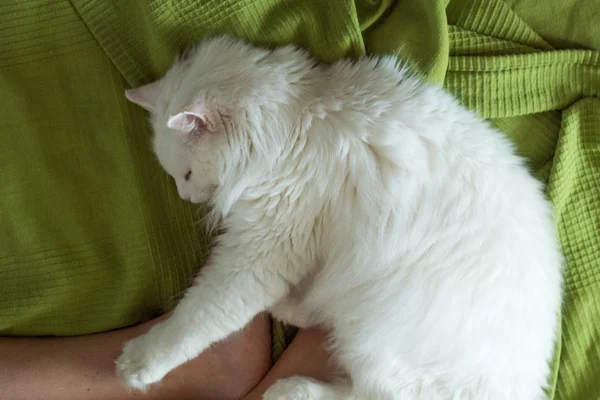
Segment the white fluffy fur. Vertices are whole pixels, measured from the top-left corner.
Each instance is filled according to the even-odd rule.
[[[322,65],[297,48],[262,49],[225,36],[205,40],[157,82],[128,92],[128,98],[152,112],[155,150],[163,167],[175,179],[181,197],[195,202],[208,201],[225,232],[219,236],[210,264],[176,309],[172,317],[126,345],[116,371],[129,386],[141,388],[160,380],[166,373],[247,324],[259,311],[270,310],[275,316],[300,326],[322,325],[330,329],[335,357],[349,378],[334,386],[299,377],[279,382],[268,391],[264,399],[422,399],[525,400],[542,399],[552,357],[561,300],[561,259],[549,203],[508,140],[438,87],[421,82],[392,57],[374,57]]]

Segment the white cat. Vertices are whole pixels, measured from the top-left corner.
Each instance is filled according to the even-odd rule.
[[[236,39],[217,37],[203,41],[159,81],[127,92],[128,99],[150,111],[155,132],[154,148],[164,169],[174,178],[182,199],[212,204],[212,217],[224,227],[207,268],[167,320],[126,344],[116,372],[131,387],[142,388],[163,378],[168,372],[244,326],[261,311],[269,310],[274,316],[301,327],[321,325],[331,330],[334,353],[349,379],[335,386],[300,377],[279,381],[265,394],[264,399],[418,399],[529,400],[545,398],[543,390],[548,378],[561,303],[562,261],[549,205],[539,184],[505,137],[436,86],[421,82],[392,57],[373,57],[321,65],[303,51],[291,46],[271,50],[258,48]]]

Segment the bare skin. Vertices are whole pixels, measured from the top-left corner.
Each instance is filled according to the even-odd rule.
[[[279,378],[296,375],[304,375],[326,380],[329,376],[328,361],[329,356],[324,347],[325,334],[317,330],[301,330],[281,359],[270,371],[270,341],[268,316],[263,315],[258,317],[246,328],[224,341],[216,344],[196,358],[173,371],[159,384],[152,387],[148,393],[127,390],[114,374],[114,361],[120,353],[124,342],[145,332],[161,318],[133,327],[87,336],[63,338],[0,338],[0,398],[16,400],[44,400],[83,399],[87,400],[168,399],[222,400],[233,399],[258,400],[270,385]]]
[[[264,393],[273,383],[280,379],[299,375],[313,378],[324,381],[329,381],[335,376],[334,371],[330,364],[330,354],[326,348],[327,336],[325,331],[314,329],[300,330],[294,339],[275,366],[271,369],[263,379],[243,400],[261,400]]]

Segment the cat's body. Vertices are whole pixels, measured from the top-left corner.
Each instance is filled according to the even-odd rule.
[[[161,81],[129,92],[129,98],[152,112],[155,131],[155,149],[164,168],[175,178],[181,198],[210,202],[225,231],[218,239],[210,264],[177,308],[173,317],[126,345],[117,372],[130,386],[141,387],[161,379],[169,370],[194,357],[212,343],[243,327],[255,314],[268,309],[276,316],[298,326],[322,325],[330,329],[336,360],[350,379],[332,386],[299,377],[279,382],[264,396],[268,399],[411,399],[542,400],[554,344],[561,301],[561,258],[549,208],[539,183],[530,175],[506,138],[437,87],[420,82],[387,57],[318,65],[307,54],[290,47],[268,51],[226,38],[205,40],[187,59],[179,61]]]

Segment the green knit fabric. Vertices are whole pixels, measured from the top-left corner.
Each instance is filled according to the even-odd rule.
[[[600,287],[600,42],[600,2],[568,0],[489,0],[126,0],[5,0],[0,3],[0,133],[0,227],[0,333],[8,335],[72,335],[96,332],[136,323],[170,309],[206,258],[209,240],[198,223],[202,211],[179,201],[173,184],[161,170],[149,149],[150,132],[145,112],[123,100],[123,89],[156,79],[167,69],[178,51],[208,33],[227,32],[264,45],[295,43],[308,48],[323,61],[375,53],[394,53],[403,57],[431,82],[444,85],[466,106],[489,118],[514,141],[538,178],[547,185],[567,262],[562,330],[557,346],[550,394],[557,399],[586,400],[600,398],[600,349]],[[274,323],[274,358],[281,354],[294,331]]]

